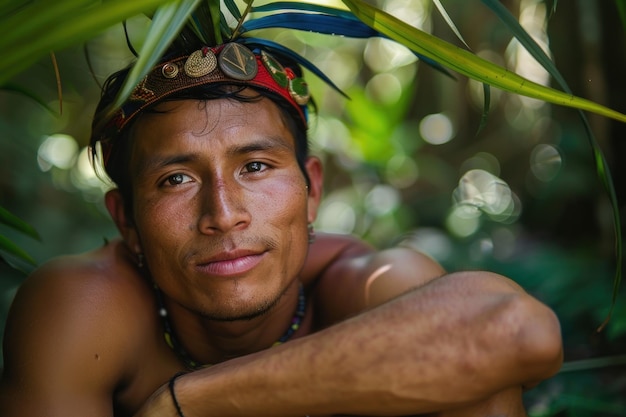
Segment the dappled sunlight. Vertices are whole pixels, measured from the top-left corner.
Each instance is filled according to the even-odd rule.
[[[440,262],[444,262],[452,256],[453,252],[453,244],[450,236],[441,229],[428,227],[422,227],[405,236],[401,242],[401,246],[406,246],[423,253]]]
[[[357,214],[351,205],[345,201],[336,200],[328,201],[321,205],[316,223],[319,230],[331,233],[335,233],[348,234],[353,233],[356,226]]]
[[[365,62],[372,71],[380,73],[383,72],[388,72],[400,67],[415,63],[418,59],[409,49],[390,40],[382,38],[373,38],[368,40],[363,54]]]
[[[448,224],[454,220],[455,227],[460,230],[462,225],[466,237],[477,230],[471,231],[472,227],[477,227],[477,221],[482,213],[487,214],[493,221],[507,223],[516,220],[521,211],[521,204],[519,199],[511,190],[508,184],[500,178],[482,169],[474,169],[465,173],[460,180],[458,185],[453,194],[455,205],[451,215],[448,219]]]
[[[50,170],[53,166],[62,169],[69,169],[74,163],[78,150],[78,145],[75,139],[69,135],[61,134],[54,134],[45,138],[39,147],[37,154],[40,169],[45,172]]]
[[[545,15],[546,17],[546,4],[537,0],[522,0],[520,3],[520,10],[519,23],[545,52],[550,56]],[[518,74],[530,80],[542,85],[548,85],[550,81],[550,77],[547,71],[521,46],[517,40],[513,39],[511,42],[507,51],[507,57],[510,67]],[[546,103],[542,101],[520,96],[519,99],[523,106],[535,109],[544,107]]]
[[[336,118],[326,117],[318,119],[316,124],[312,131],[311,140],[313,147],[329,152],[336,153],[344,153],[348,152],[351,146],[350,139],[350,134],[348,128],[342,120]]]
[[[478,231],[481,224],[480,219],[480,212],[477,208],[472,206],[461,205],[454,207],[445,220],[445,224],[448,231],[453,235],[459,237],[469,237]]]
[[[365,196],[365,207],[367,212],[375,216],[382,216],[391,212],[401,205],[401,197],[399,193],[395,188],[385,185],[377,185]]]
[[[462,173],[468,172],[476,169],[479,170],[483,170],[493,174],[494,175],[500,175],[500,169],[501,171],[500,163],[497,157],[492,154],[488,152],[477,152],[476,154],[469,158],[464,161],[461,165],[459,171]]]
[[[88,147],[84,147],[80,152],[75,165],[72,170],[70,178],[72,183],[77,189],[82,190],[84,195],[87,200],[96,202],[102,198],[102,194],[112,186],[112,184],[104,179],[107,178],[97,174],[92,163],[90,155],[90,151]]]
[[[398,77],[392,74],[377,74],[368,81],[365,88],[367,94],[370,99],[385,104],[397,102],[400,98],[402,93],[402,86]]]
[[[398,189],[406,188],[411,186],[419,179],[419,168],[415,160],[404,154],[397,154],[388,160],[386,165],[385,176],[390,185]]]
[[[98,176],[91,161],[88,147],[79,148],[78,144],[74,138],[65,134],[57,134],[46,137],[39,147],[37,154],[39,169],[44,172],[52,171],[54,183],[58,188],[70,191],[81,191],[85,200],[91,202],[100,202],[104,193],[112,185],[104,181],[104,176]]]
[[[410,25],[428,31],[427,23],[429,19],[429,12],[430,0],[388,0],[380,2],[380,6],[387,12],[399,18]]]
[[[562,164],[562,157],[559,150],[555,147],[549,144],[538,144],[533,150],[530,157],[530,167],[531,171],[536,178],[541,181],[546,182],[553,180],[560,171]]]
[[[432,114],[423,118],[420,124],[420,133],[423,139],[430,144],[437,145],[445,144],[454,138],[455,130],[451,119],[446,115],[442,113],[437,114]]]

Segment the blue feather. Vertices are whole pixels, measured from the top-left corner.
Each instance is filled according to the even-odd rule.
[[[356,38],[367,38],[375,36],[380,36],[378,32],[361,22],[341,17],[322,14],[299,13],[295,12],[267,16],[250,20],[243,24],[241,32],[278,27],[282,28],[316,32],[318,33],[351,37]]]
[[[345,19],[341,17],[317,14],[295,13],[280,14],[262,17],[245,22],[242,27],[242,33],[248,31],[280,27],[283,28],[300,30],[332,35],[338,35],[356,38],[368,38],[377,36],[389,39],[360,21],[356,21],[352,19]],[[438,71],[453,79],[455,78],[447,69],[437,62],[420,54],[414,52],[415,55],[423,62]]]

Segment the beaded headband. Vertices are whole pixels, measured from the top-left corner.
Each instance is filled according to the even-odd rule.
[[[190,54],[164,61],[153,68],[134,89],[129,97],[115,113],[107,120],[95,123],[91,141],[101,141],[105,166],[108,159],[114,138],[140,113],[148,107],[178,92],[209,84],[228,84],[261,88],[279,95],[296,110],[305,126],[307,122],[307,105],[310,99],[309,89],[303,78],[298,76],[294,70],[284,66],[269,53],[258,48],[253,51],[240,43],[232,42],[214,47],[205,47]]]

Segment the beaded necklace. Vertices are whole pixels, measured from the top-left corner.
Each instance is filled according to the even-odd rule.
[[[169,319],[168,313],[163,302],[161,291],[155,286],[156,296],[159,307],[159,314],[162,319],[165,340],[168,345],[189,370],[196,370],[205,367],[210,366],[210,364],[202,364],[194,360],[182,346],[176,337]],[[296,310],[289,326],[284,333],[272,346],[276,346],[284,343],[299,329],[305,313],[306,301],[303,285],[300,282],[299,291],[298,302]]]

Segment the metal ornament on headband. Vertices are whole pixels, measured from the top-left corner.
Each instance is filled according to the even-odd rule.
[[[128,99],[103,127],[97,135],[102,142],[105,163],[107,159],[108,142],[120,133],[128,123],[147,107],[175,93],[195,87],[210,84],[231,84],[261,88],[276,93],[292,105],[299,115],[303,123],[307,125],[307,114],[306,107],[310,99],[310,94],[307,83],[290,68],[284,66],[270,54],[259,49],[254,51],[236,41],[215,47],[205,47],[190,54],[165,61],[154,67],[134,89]]]

